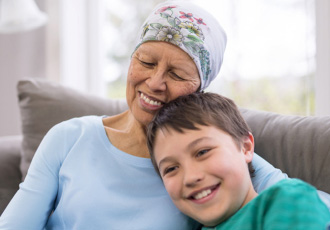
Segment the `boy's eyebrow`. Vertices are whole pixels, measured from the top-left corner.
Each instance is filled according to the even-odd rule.
[[[168,157],[166,157],[161,160],[158,165],[158,168],[160,168],[161,164],[168,162],[174,161],[174,158],[170,156]]]
[[[193,141],[188,145],[186,149],[188,150],[192,149],[199,143],[207,139],[209,139],[209,140],[213,138],[207,136],[205,137],[201,137]]]

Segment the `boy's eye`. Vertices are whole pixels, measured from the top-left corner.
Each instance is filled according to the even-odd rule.
[[[200,157],[204,155],[211,150],[209,149],[203,149],[205,150],[198,151],[197,155],[196,156],[196,157]]]
[[[163,175],[165,175],[171,172],[172,172],[178,168],[177,166],[172,166],[174,167],[169,167],[164,170]]]

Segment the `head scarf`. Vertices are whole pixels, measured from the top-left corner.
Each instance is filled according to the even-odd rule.
[[[223,61],[223,57],[226,44],[226,35],[223,29],[217,21],[211,14],[200,7],[187,1],[167,1],[158,5],[151,13],[146,20],[139,33],[140,34],[135,51],[142,43],[149,41],[162,41],[169,42],[177,46],[186,52],[193,60],[198,68],[201,81],[201,85],[200,89],[204,90],[218,74]]]

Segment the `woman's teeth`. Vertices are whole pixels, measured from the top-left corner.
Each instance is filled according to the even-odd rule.
[[[140,98],[144,100],[145,102],[149,104],[154,105],[160,106],[161,104],[162,103],[157,101],[151,100],[148,98],[142,93],[140,94]]]
[[[211,189],[206,189],[208,190],[205,190],[201,192],[194,196],[193,195],[194,200],[195,198],[196,200],[201,199],[207,196],[211,193]]]

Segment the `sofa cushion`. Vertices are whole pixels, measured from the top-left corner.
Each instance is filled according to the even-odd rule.
[[[256,152],[275,167],[279,168],[291,177],[303,179],[315,186],[320,190],[330,193],[330,116],[324,116],[320,117],[312,116],[294,116],[282,115],[274,113],[253,110],[241,109],[243,116],[252,130],[255,140],[255,152]]]
[[[33,156],[42,139],[49,129],[58,123],[71,118],[89,115],[112,115],[117,114],[127,109],[127,105],[125,101],[120,99],[106,99],[98,97],[85,93],[80,92],[67,87],[62,86],[57,83],[39,79],[29,79],[19,81],[17,87],[22,124],[22,131],[23,137],[21,153],[21,162],[20,166],[23,178],[24,179]]]

